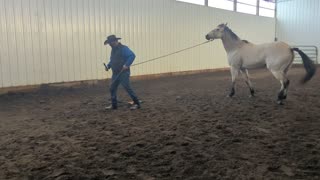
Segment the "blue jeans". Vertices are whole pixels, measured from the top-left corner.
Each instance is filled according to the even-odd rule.
[[[127,92],[130,97],[134,102],[134,103],[139,104],[139,101],[135,93],[132,89],[130,83],[130,71],[125,71],[119,74],[113,74],[112,77],[112,83],[110,87],[110,89],[112,105],[113,106],[117,107],[117,90],[119,85],[121,84]]]

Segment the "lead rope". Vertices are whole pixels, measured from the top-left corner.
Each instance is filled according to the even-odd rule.
[[[158,57],[151,59],[138,63],[131,65],[132,66],[130,67],[139,65],[149,62],[154,61],[158,59],[162,58],[175,54],[191,49],[202,45],[208,43],[212,41],[213,40],[209,40],[207,41],[206,41],[202,43],[186,48],[175,52],[171,53]]]

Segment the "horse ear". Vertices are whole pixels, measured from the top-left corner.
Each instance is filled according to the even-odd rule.
[[[225,23],[225,25],[226,27],[228,23]]]

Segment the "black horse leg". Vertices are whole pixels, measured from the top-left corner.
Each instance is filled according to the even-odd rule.
[[[248,85],[250,92],[251,96],[254,97],[255,91],[251,86],[252,85],[248,82],[250,81],[246,81],[247,86]]]
[[[229,95],[227,96],[232,97],[235,95],[235,81],[232,81],[232,82],[229,94]]]
[[[233,84],[230,91],[229,96],[229,97],[233,97],[235,93],[234,82]]]
[[[288,88],[290,83],[290,80],[287,80],[284,84],[284,92],[283,99],[286,99],[287,97]]]

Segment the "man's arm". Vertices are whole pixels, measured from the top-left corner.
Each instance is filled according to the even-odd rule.
[[[131,65],[133,62],[136,56],[135,55],[128,47],[124,47],[122,53],[123,53],[123,57],[124,57],[126,62],[125,65],[127,67],[131,66]]]
[[[107,68],[110,69],[111,67],[111,59],[110,57],[108,64],[107,63]]]

